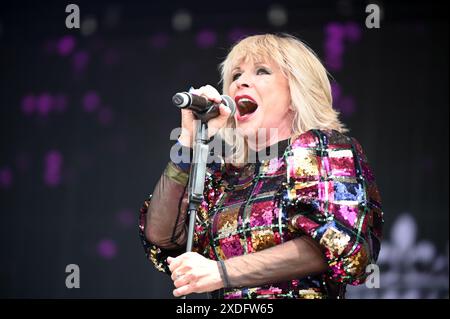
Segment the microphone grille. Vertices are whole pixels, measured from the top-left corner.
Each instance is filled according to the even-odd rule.
[[[183,108],[189,106],[190,102],[190,96],[188,93],[184,92],[180,93],[175,94],[172,98],[172,101],[174,105],[180,108]]]
[[[230,116],[234,116],[236,110],[236,106],[235,102],[231,97],[226,95],[222,95],[222,100],[225,105],[231,110],[231,112]]]

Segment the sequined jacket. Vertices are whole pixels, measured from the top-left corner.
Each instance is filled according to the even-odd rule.
[[[231,165],[215,164],[208,165],[203,202],[198,210],[194,241],[194,250],[206,257],[215,260],[225,260],[233,257],[257,252],[300,236],[309,236],[321,246],[329,269],[324,273],[256,287],[243,287],[224,289],[214,296],[221,298],[343,298],[346,284],[359,285],[367,278],[366,266],[376,261],[380,248],[383,220],[380,197],[374,177],[359,142],[334,130],[311,130],[294,139],[288,146],[287,140],[278,144],[280,152],[270,159],[247,164],[239,168]],[[147,209],[152,198],[148,198],[140,211],[140,236],[147,256],[157,269],[170,274],[166,260],[168,256],[175,256],[184,252],[185,247],[181,245],[176,249],[164,249],[148,241],[144,233]],[[181,168],[170,162],[163,174],[180,179]],[[181,208],[181,199],[173,198]],[[185,184],[187,180],[177,180],[180,185]],[[186,196],[185,187],[182,196]]]

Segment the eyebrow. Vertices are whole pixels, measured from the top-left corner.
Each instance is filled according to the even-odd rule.
[[[269,65],[267,63],[263,62],[258,62],[253,64],[255,65],[253,66],[262,66],[269,67]],[[240,72],[241,68],[239,66],[234,68],[230,71],[233,72],[237,70],[239,70]]]

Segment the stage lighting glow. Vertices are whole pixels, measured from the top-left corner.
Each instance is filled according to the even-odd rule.
[[[216,33],[210,30],[203,30],[198,33],[196,39],[197,45],[202,48],[208,48],[214,46],[217,40],[217,36]]]
[[[348,40],[354,42],[358,41],[361,39],[362,31],[361,26],[354,22],[348,22],[345,26],[345,33]]]
[[[181,9],[176,12],[175,13],[172,18],[172,25],[173,29],[179,32],[185,31],[190,29],[192,24],[192,17],[190,13],[186,10],[185,9]]]
[[[51,187],[55,187],[59,185],[61,181],[61,174],[63,162],[63,158],[61,153],[57,150],[53,150],[48,152],[45,156],[44,163],[44,182],[47,186]]]
[[[328,68],[332,70],[337,71],[342,68],[342,57],[344,49],[343,45],[345,33],[344,27],[338,23],[329,23],[325,28],[325,41],[324,45],[325,49],[325,62]]]
[[[334,81],[331,85],[333,101],[333,107],[338,110],[340,111],[343,116],[348,117],[352,115],[355,112],[356,108],[355,103],[353,97],[349,96],[344,96],[342,95],[342,91],[340,85],[335,82]]]
[[[111,239],[101,239],[97,245],[97,251],[100,256],[106,259],[110,259],[114,258],[117,254],[117,246],[115,242]]]
[[[31,115],[34,111],[36,107],[36,100],[34,96],[32,95],[27,95],[23,97],[21,103],[21,108],[22,112],[26,115]]]
[[[129,227],[133,226],[135,223],[135,215],[131,210],[127,209],[119,212],[116,216],[117,220],[122,226]]]
[[[88,36],[93,34],[97,29],[97,22],[96,18],[92,17],[88,17],[84,19],[81,24],[81,32],[84,36]]]
[[[84,111],[89,112],[89,113],[94,111],[99,107],[100,103],[100,98],[96,91],[89,91],[84,95],[82,103]]]
[[[48,114],[51,110],[53,106],[53,100],[50,94],[46,93],[43,93],[37,98],[36,107],[37,112],[42,116],[47,116]]]
[[[233,28],[228,34],[228,41],[231,43],[235,43],[241,39],[253,33],[248,30],[241,28]]]
[[[110,108],[106,107],[102,107],[99,111],[98,116],[99,121],[101,125],[106,126],[112,124],[113,118],[113,114]]]
[[[79,73],[85,70],[86,67],[89,61],[89,54],[85,51],[79,51],[75,53],[72,60],[72,65],[75,72]]]
[[[270,23],[274,26],[278,27],[283,26],[287,23],[288,19],[288,15],[286,9],[282,6],[278,4],[274,4],[269,7],[267,14],[267,17]]]
[[[4,167],[0,169],[0,188],[6,189],[11,187],[12,186],[13,178],[12,170],[8,167]]]
[[[75,48],[76,42],[74,37],[70,35],[65,35],[67,36],[63,36],[59,41],[57,45],[57,49],[58,53],[62,56],[66,56],[70,54],[73,50]]]

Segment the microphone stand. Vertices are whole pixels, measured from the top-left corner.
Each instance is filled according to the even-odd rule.
[[[208,140],[207,131],[207,121],[211,114],[205,113],[207,114],[196,114],[197,118],[199,118],[200,122],[196,129],[195,142],[193,149],[193,160],[190,171],[188,190],[188,203],[189,225],[186,252],[191,252],[193,247],[195,224],[197,214],[197,210],[203,200],[204,185],[206,174],[206,167],[208,156],[208,151],[209,147],[207,144]],[[186,296],[182,296],[181,299],[186,299]]]

